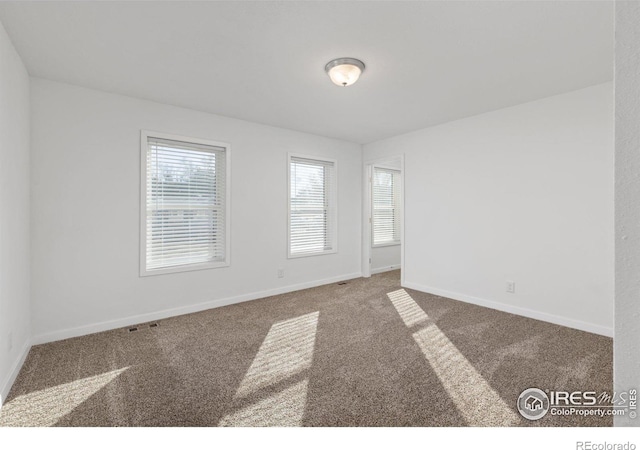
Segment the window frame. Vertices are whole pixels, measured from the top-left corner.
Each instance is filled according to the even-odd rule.
[[[140,135],[140,217],[139,228],[140,244],[139,273],[140,277],[174,273],[187,272],[225,267],[229,267],[231,263],[230,251],[231,233],[231,159],[231,147],[229,143],[205,139],[145,130],[141,130]],[[149,138],[156,138],[217,147],[225,149],[225,202],[224,209],[225,241],[224,245],[226,258],[222,261],[188,264],[151,270],[146,269],[147,237],[146,231],[147,219],[147,155]]]
[[[396,240],[375,244],[375,195],[374,188],[375,170],[380,169],[392,172],[396,172],[402,181],[402,170],[398,168],[389,166],[382,164],[372,164],[371,173],[370,195],[371,199],[371,230],[370,234],[371,240],[371,248],[378,248],[401,245],[402,223],[398,224],[398,239]],[[393,211],[393,215],[394,219],[398,217],[402,218],[402,200],[398,204],[394,204]],[[402,182],[400,182],[397,187],[400,191],[399,195],[395,195],[395,191],[396,187],[394,182],[394,202],[397,197],[402,198]]]
[[[287,258],[292,259],[334,254],[338,252],[338,181],[338,161],[330,158],[298,153],[293,153],[289,152],[287,155],[287,167],[286,165],[287,174]],[[331,249],[318,252],[310,252],[295,254],[291,254],[291,162],[296,158],[311,160],[333,164],[333,188],[330,192],[329,197],[329,205],[334,204],[334,213],[331,222],[333,228]],[[325,193],[327,188],[325,183]]]

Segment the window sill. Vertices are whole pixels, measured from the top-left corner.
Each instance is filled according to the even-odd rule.
[[[389,242],[391,243],[374,244],[373,243],[372,248],[377,248],[395,246],[400,246],[401,244],[401,242]]]
[[[223,261],[223,262],[192,264],[187,265],[164,268],[152,270],[140,269],[140,277],[152,276],[166,274],[195,271],[213,269],[218,268],[229,267],[230,265],[229,261]]]
[[[288,259],[293,259],[309,257],[318,256],[337,253],[337,249],[332,249],[334,250],[329,250],[321,252],[306,253],[296,254],[288,254]]]

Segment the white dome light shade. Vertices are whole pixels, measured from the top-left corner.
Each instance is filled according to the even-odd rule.
[[[364,70],[365,67],[362,61],[352,58],[339,58],[326,63],[325,70],[334,84],[345,87],[351,85],[357,81],[360,75]]]

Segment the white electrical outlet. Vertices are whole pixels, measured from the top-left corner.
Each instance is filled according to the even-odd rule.
[[[506,284],[506,292],[509,293],[515,293],[515,282],[513,281],[507,281]]]
[[[277,272],[278,278],[284,278],[284,269],[280,268],[279,268]]]
[[[13,337],[12,332],[9,332],[8,335],[8,340],[7,338],[8,344],[8,349],[9,353],[12,349],[13,345]]]

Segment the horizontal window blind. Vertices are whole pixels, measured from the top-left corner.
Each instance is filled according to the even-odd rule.
[[[226,161],[225,148],[158,138],[147,137],[146,171],[146,271],[197,264],[225,261],[226,241],[225,219]]]
[[[327,252],[335,249],[335,202],[334,198],[335,190],[335,166],[334,162],[297,157],[291,157],[290,164],[289,240],[289,252],[291,256]]]
[[[372,197],[373,207],[373,244],[378,245],[391,244],[400,242],[400,216],[399,212],[400,198],[400,171],[396,170],[374,167],[373,180],[373,193]]]

